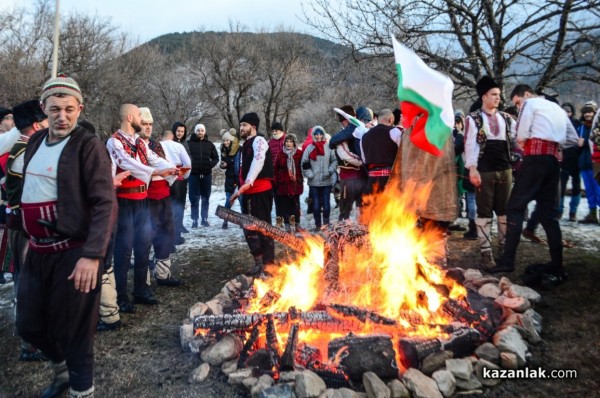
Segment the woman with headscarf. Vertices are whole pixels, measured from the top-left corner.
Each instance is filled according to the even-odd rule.
[[[323,224],[329,224],[330,214],[330,198],[331,190],[336,178],[337,162],[335,155],[329,148],[325,139],[325,130],[320,126],[315,126],[312,131],[313,142],[306,149],[302,157],[302,172],[307,181],[313,201],[313,214],[315,221],[315,230],[320,230]]]
[[[303,179],[301,165],[302,153],[301,149],[297,147],[297,138],[294,134],[288,133],[284,140],[284,145],[282,150],[277,156],[274,163],[274,171],[276,186],[276,195],[281,208],[281,214],[287,232],[292,231],[291,225],[294,224],[298,225],[300,221],[300,196],[303,191]]]

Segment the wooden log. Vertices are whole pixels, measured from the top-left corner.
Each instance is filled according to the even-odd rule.
[[[298,337],[299,325],[294,323],[290,329],[288,336],[288,338],[284,352],[281,358],[281,362],[280,371],[290,371],[295,369],[295,356],[297,349]]]
[[[266,320],[267,318],[266,329],[266,348],[269,354],[272,369],[278,369],[280,362],[280,357],[278,349],[277,333],[274,322],[274,318],[272,314],[268,314]]]
[[[256,322],[252,329],[250,336],[243,346],[242,350],[238,359],[238,370],[246,366],[246,362],[258,339],[260,333],[260,329],[262,322],[262,320]]]
[[[328,345],[328,356],[330,359],[337,356],[342,359],[338,362],[346,368],[350,379],[357,382],[361,382],[363,374],[368,371],[372,371],[383,380],[388,380],[398,377],[398,368],[396,362],[396,353],[390,336],[386,335],[374,335],[362,337],[351,333],[347,336],[330,341]]]
[[[240,226],[245,229],[257,231],[285,245],[298,252],[303,253],[308,249],[303,239],[297,237],[293,234],[289,233],[266,222],[250,215],[240,213],[220,205],[216,209],[216,215],[222,219]]]
[[[341,388],[352,388],[352,383],[345,367],[326,364],[316,360],[308,365],[308,369],[318,375],[325,383],[327,388],[332,388],[336,389]]]
[[[297,365],[308,369],[309,364],[318,361],[322,361],[322,354],[318,348],[304,343],[300,343],[298,347],[295,357],[295,361]]]

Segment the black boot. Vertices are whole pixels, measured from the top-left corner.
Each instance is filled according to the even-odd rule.
[[[228,229],[228,221],[224,221],[222,225],[222,229]]]
[[[476,227],[475,220],[471,219],[469,219],[468,231],[463,234],[463,238],[469,240],[478,240]]]

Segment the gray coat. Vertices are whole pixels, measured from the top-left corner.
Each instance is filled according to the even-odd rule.
[[[313,144],[310,144],[306,149],[303,154],[301,162],[303,175],[307,180],[308,186],[331,186],[336,182],[337,160],[335,154],[326,143],[324,146],[324,156],[317,156],[316,160],[309,159],[309,156],[315,148]],[[305,168],[305,164],[310,163],[310,168]]]

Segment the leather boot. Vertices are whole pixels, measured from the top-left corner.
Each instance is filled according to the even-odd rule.
[[[65,360],[59,363],[51,362],[51,366],[54,372],[54,378],[52,384],[42,392],[41,398],[53,398],[61,396],[64,391],[70,387],[68,371]]]
[[[598,224],[598,222],[597,209],[590,209],[590,210],[587,216],[583,219],[578,221],[579,223],[584,224]]]
[[[468,231],[463,234],[463,238],[469,240],[476,240],[478,239],[477,232],[476,224],[474,219],[469,219],[468,230]]]

